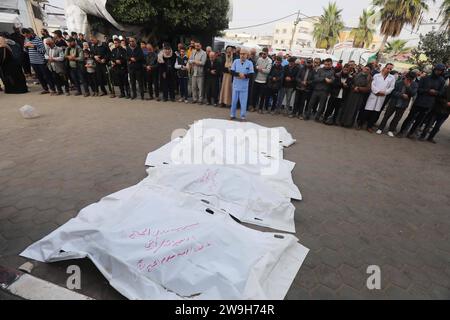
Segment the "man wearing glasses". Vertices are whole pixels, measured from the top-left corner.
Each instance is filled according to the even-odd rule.
[[[240,52],[240,59],[236,59],[233,63],[231,68],[231,72],[233,77],[233,83],[232,102],[230,118],[232,120],[236,119],[236,114],[237,104],[239,100],[241,108],[241,122],[246,120],[247,105],[249,84],[249,79],[254,72],[253,66],[252,62],[248,60],[248,51],[243,47]]]

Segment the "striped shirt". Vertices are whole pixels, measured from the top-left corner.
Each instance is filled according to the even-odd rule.
[[[45,56],[46,50],[44,44],[41,39],[37,37],[34,37],[29,39],[25,39],[25,44],[27,43],[31,43],[35,46],[32,48],[28,48],[28,51],[31,65],[32,64],[45,64],[45,59],[44,54]]]

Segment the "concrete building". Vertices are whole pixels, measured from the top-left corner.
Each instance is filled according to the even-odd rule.
[[[339,42],[336,46],[350,45],[351,48],[353,45],[354,38],[351,34],[351,32],[353,28],[347,27],[339,34]],[[378,34],[374,34],[374,36],[372,42],[366,49],[371,50],[369,51],[374,51],[378,50],[380,46],[382,41],[382,36],[381,38]]]
[[[0,31],[12,32],[12,26],[23,27],[31,27],[36,32],[43,28],[44,24],[43,22],[45,15],[42,9],[39,4],[39,1],[29,0],[0,0]]]
[[[311,17],[300,20],[296,28],[293,39],[292,47],[292,51],[296,51],[300,50],[304,48],[315,48],[315,43],[313,37],[314,23],[317,22],[319,17]],[[294,28],[294,20],[289,22],[283,22],[276,24],[274,30],[273,34],[272,49],[277,50],[289,50],[293,32]]]
[[[221,38],[222,40],[248,47],[259,47],[263,48],[265,47],[270,48],[272,45],[273,37],[269,35],[262,35],[264,36],[250,34],[246,33],[239,33],[230,31],[225,33],[225,36]]]

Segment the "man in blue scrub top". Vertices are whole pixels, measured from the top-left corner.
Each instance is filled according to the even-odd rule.
[[[231,68],[231,72],[233,76],[233,82],[232,101],[230,119],[234,120],[236,117],[237,102],[240,101],[241,111],[241,120],[246,120],[247,104],[248,97],[249,81],[250,75],[254,73],[253,64],[248,58],[248,51],[243,48],[240,52],[240,59],[236,59],[233,63]]]

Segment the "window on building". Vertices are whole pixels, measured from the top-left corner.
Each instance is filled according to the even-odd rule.
[[[284,40],[282,40],[281,39],[280,44],[284,44]]]
[[[284,34],[287,33],[287,29],[283,29],[283,32]]]
[[[278,40],[273,41],[276,43],[274,44],[278,44]]]
[[[279,33],[279,29],[275,29],[277,30],[274,32],[278,34]]]

